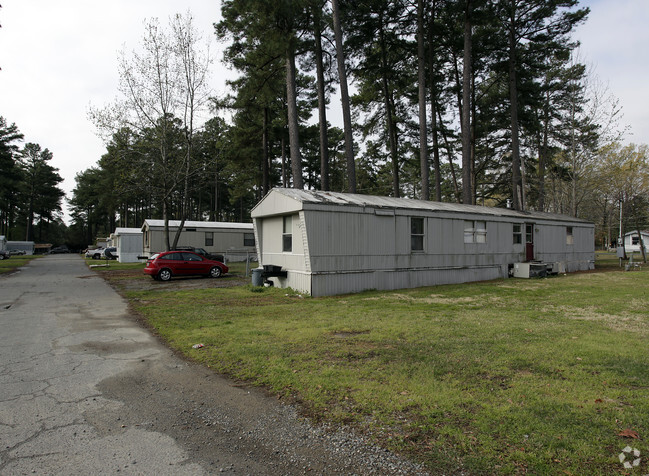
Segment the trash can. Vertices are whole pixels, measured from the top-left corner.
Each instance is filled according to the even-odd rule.
[[[263,279],[262,274],[264,270],[262,269],[264,268],[254,268],[256,269],[252,269],[252,285],[255,286],[263,286]]]

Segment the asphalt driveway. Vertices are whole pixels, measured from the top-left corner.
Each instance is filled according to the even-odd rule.
[[[17,272],[0,278],[0,474],[269,474],[417,474],[417,468],[343,430],[332,432],[301,419],[293,407],[281,404],[258,390],[229,381],[204,368],[178,358],[129,315],[126,302],[94,272],[88,269],[79,255],[54,255],[35,260]]]

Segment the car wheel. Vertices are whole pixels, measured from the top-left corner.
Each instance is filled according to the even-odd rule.
[[[0,260],[1,260],[5,259],[5,255],[4,254],[0,254]]]
[[[101,255],[100,257],[100,254],[95,254],[91,257],[96,260],[96,259],[100,259]]]
[[[210,269],[210,274],[209,272],[210,277],[215,278],[217,278],[221,276],[222,272],[220,267],[216,266],[215,266]]]
[[[158,274],[158,278],[162,281],[168,281],[171,279],[172,275],[171,271],[168,269],[162,269]]]

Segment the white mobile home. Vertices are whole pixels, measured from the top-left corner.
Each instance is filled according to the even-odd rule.
[[[625,234],[624,239],[625,252],[637,252],[641,251],[641,241],[644,246],[645,252],[649,249],[649,231],[641,231],[641,235],[642,241],[640,240],[640,236],[637,231],[633,231]]]
[[[116,248],[116,253],[118,257],[118,261],[123,263],[138,262],[138,257],[143,255],[142,229],[136,228],[118,228],[110,235],[110,242],[112,246]]]
[[[256,251],[253,227],[253,223],[216,222],[186,221],[178,242],[178,246],[191,246],[199,248],[204,248],[207,252],[215,254],[223,254],[227,257],[237,254],[245,259],[245,253]],[[147,257],[167,249],[164,235],[164,220],[147,219],[144,223],[141,230],[143,234],[143,252]],[[169,220],[170,239],[171,243],[180,224],[179,220]]]
[[[594,224],[567,216],[486,207],[395,198],[277,188],[272,190],[252,210],[259,262],[266,267],[264,273],[276,286],[289,287],[316,296],[332,295],[372,289],[394,289],[483,280],[508,277],[517,263],[538,261],[567,272],[594,268]]]
[[[34,241],[6,241],[6,249],[9,251],[18,250],[28,255],[34,255],[35,243]]]

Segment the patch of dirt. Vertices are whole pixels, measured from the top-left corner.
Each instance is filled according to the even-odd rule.
[[[370,301],[376,300],[393,299],[415,303],[434,304],[468,304],[477,302],[482,303],[489,302],[496,303],[503,302],[502,298],[493,296],[487,297],[481,295],[477,296],[453,297],[448,297],[437,294],[431,294],[430,296],[422,297],[417,297],[404,294],[394,293],[383,296],[371,297],[364,299]]]
[[[231,272],[218,278],[211,278],[198,276],[182,277],[174,277],[169,282],[155,281],[149,276],[143,274],[142,270],[138,269],[132,270],[98,270],[98,274],[120,292],[137,291],[164,290],[164,289],[177,290],[223,288],[239,286],[249,284],[252,278]]]
[[[553,311],[561,314],[568,319],[601,322],[609,328],[614,330],[626,332],[636,332],[643,335],[647,335],[649,330],[645,321],[642,316],[623,314],[613,315],[601,312],[596,308],[592,307],[586,308],[576,308],[568,306],[546,306],[544,311]]]

